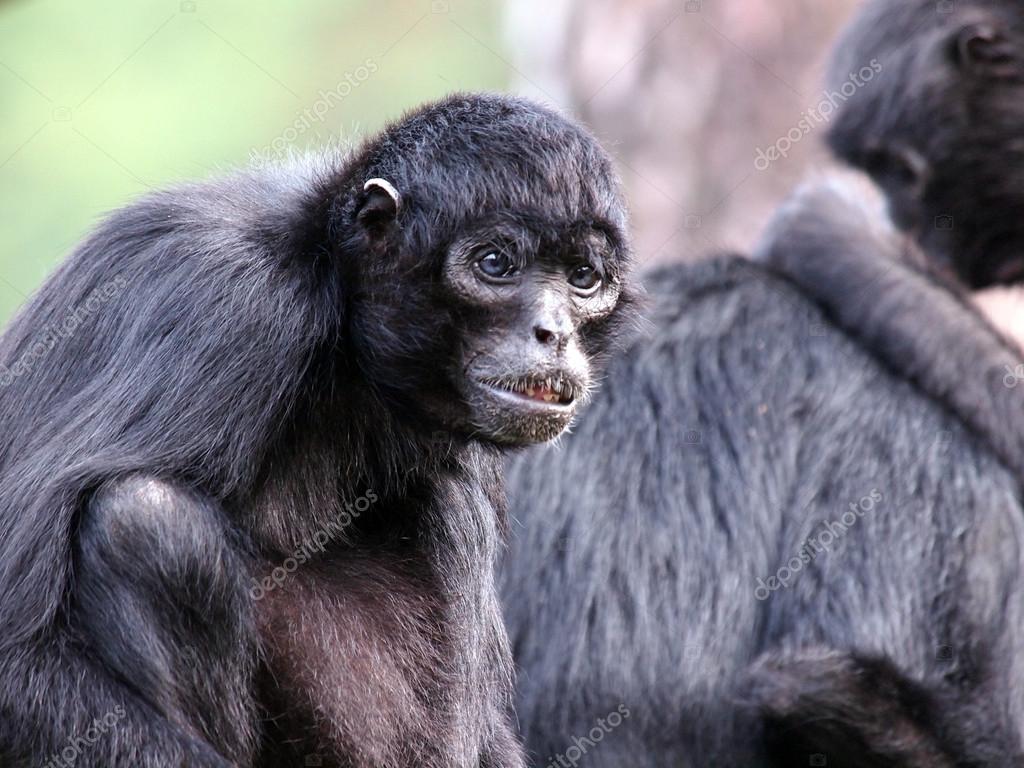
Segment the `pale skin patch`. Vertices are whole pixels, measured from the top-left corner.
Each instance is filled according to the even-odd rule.
[[[978,308],[999,331],[1024,351],[1024,286],[1000,286],[973,293],[973,300]]]

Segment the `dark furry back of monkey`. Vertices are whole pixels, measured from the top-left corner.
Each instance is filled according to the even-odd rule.
[[[876,357],[880,317],[915,280],[899,265],[851,303],[872,332],[858,340],[841,330],[814,300],[843,302],[843,269],[836,266],[824,297],[812,296],[759,265],[734,257],[691,266],[673,266],[648,276],[655,306],[652,331],[611,368],[601,394],[563,445],[535,450],[512,461],[509,476],[513,541],[502,579],[503,598],[519,676],[518,708],[529,750],[542,766],[585,754],[589,766],[918,766],[1017,765],[1022,714],[1023,519],[1018,482],[969,422],[957,416],[959,403],[938,397],[959,382],[911,379],[890,345]],[[944,306],[918,305],[887,320],[904,332],[903,360],[919,374],[928,370],[922,355],[942,348]],[[964,335],[955,351],[965,356],[976,333],[982,355],[961,376],[987,371],[990,330],[977,318],[955,328]],[[831,248],[823,258],[859,258],[856,249]],[[613,729],[606,718],[621,706],[630,713]],[[932,293],[930,300],[962,305],[953,296]],[[835,322],[857,324],[852,310]]]

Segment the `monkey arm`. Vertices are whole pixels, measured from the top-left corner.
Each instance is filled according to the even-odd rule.
[[[139,476],[103,486],[84,509],[75,545],[75,577],[67,619],[17,656],[5,660],[7,692],[21,702],[16,714],[31,718],[31,724],[6,717],[0,727],[0,749],[13,747],[39,760],[73,749],[76,767],[116,768],[123,766],[226,766],[250,763],[252,750],[251,666],[256,645],[248,617],[250,612],[240,559],[229,543],[221,514],[211,503],[167,483]]]
[[[917,265],[913,245],[889,228],[885,213],[870,199],[871,189],[842,177],[834,177],[825,182],[803,188],[779,211],[758,249],[758,258],[797,284],[804,293],[822,307],[828,316],[900,377],[911,381],[929,396],[945,405],[986,442],[1019,478],[1024,478],[1024,412],[1015,377],[1022,360],[1021,352],[999,334],[971,304],[952,287]]]

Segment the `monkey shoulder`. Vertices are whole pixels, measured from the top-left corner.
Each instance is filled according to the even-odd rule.
[[[165,582],[190,594],[216,585],[237,593],[242,583],[242,558],[238,547],[231,538],[229,524],[220,506],[197,492],[178,483],[148,475],[140,474],[109,481],[94,492],[82,510],[77,543],[83,569],[113,570],[145,582]]]
[[[144,474],[138,474],[108,481],[97,489],[90,499],[83,524],[88,528],[100,528],[119,539],[135,534],[156,535],[163,539],[193,529],[197,535],[214,535],[225,532],[216,505],[197,492],[175,482]]]

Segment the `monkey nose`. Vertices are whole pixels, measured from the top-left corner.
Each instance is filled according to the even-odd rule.
[[[534,333],[536,338],[540,343],[545,345],[554,341],[556,336],[556,333],[542,326],[538,325],[534,327]]]
[[[546,346],[555,346],[561,348],[565,344],[568,334],[561,330],[555,330],[545,325],[539,324],[534,326],[534,336],[539,343]]]

